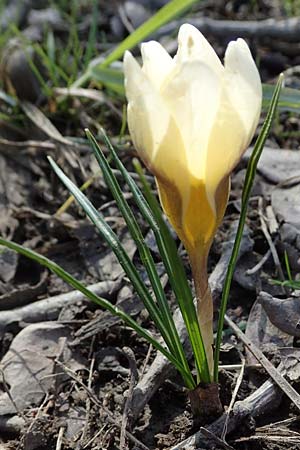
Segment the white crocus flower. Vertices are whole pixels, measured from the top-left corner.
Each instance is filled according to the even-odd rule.
[[[209,43],[196,28],[185,23],[179,30],[177,53],[173,59],[158,42],[153,41],[142,44],[142,68],[127,50],[124,59],[125,86],[128,103],[128,125],[133,142],[139,154],[156,178],[162,207],[188,252],[191,262],[198,300],[199,321],[209,363],[212,369],[212,304],[208,288],[206,266],[208,251],[217,228],[223,217],[227,203],[230,183],[230,174],[241,158],[252,138],[258,122],[261,109],[262,87],[258,71],[246,42],[242,39],[230,42],[225,52],[224,66]]]

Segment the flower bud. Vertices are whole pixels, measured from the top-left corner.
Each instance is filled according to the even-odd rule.
[[[179,29],[177,53],[173,59],[158,42],[152,41],[142,44],[142,53],[143,65],[139,65],[130,52],[126,52],[124,59],[125,85],[128,102],[128,121],[130,133],[134,144],[139,154],[156,178],[163,209],[189,253],[198,247],[209,246],[217,228],[223,217],[228,198],[229,178],[231,172],[241,158],[252,138],[259,118],[261,108],[262,90],[259,74],[246,42],[242,39],[230,42],[227,48],[223,66],[213,49],[201,33],[193,26],[186,24]]]
[[[178,37],[178,50],[173,59],[158,42],[153,41],[142,44],[142,68],[127,50],[124,59],[125,86],[128,103],[128,120],[129,130],[135,147],[149,169],[155,176],[163,209],[189,254],[197,294],[199,323],[209,366],[212,371],[212,346],[213,338],[212,323],[213,307],[207,279],[207,257],[215,233],[224,216],[230,188],[230,174],[241,158],[254,134],[260,116],[262,97],[262,88],[259,74],[246,42],[242,39],[230,42],[226,50],[223,64],[202,34],[193,26],[186,24],[181,26]]]

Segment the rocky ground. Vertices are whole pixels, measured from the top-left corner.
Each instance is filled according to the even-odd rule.
[[[280,380],[282,374],[298,391],[300,371],[298,283],[292,288],[273,284],[272,280],[286,280],[289,276],[285,261],[289,263],[292,280],[297,281],[300,270],[300,195],[299,108],[296,103],[289,111],[279,111],[258,168],[230,298],[228,316],[267,357],[278,372],[269,372],[264,360],[257,360],[247,348],[247,342],[234,334],[228,321],[224,332],[221,360],[220,390],[224,407],[232,412],[212,424],[204,423],[202,428],[193,420],[188,400],[180,378],[159,354],[118,319],[99,309],[46,269],[3,247],[0,252],[0,449],[48,450],[73,449],[230,449],[300,449],[298,396],[292,392],[289,398],[283,393]],[[3,2],[0,21],[1,80],[0,105],[0,234],[52,259],[103,297],[117,303],[151,332],[157,332],[114,256],[97,234],[80,209],[73,203],[61,210],[69,195],[50,169],[46,155],[52,156],[79,187],[89,179],[86,192],[121,239],[128,253],[146,279],[146,275],[124,222],[103,180],[84,134],[84,128],[89,127],[101,144],[100,124],[105,128],[128,170],[133,174],[132,159],[135,153],[124,125],[124,98],[94,79],[80,93],[61,90],[79,78],[92,59],[110,50],[131,31],[156,12],[165,2],[161,0],[113,2],[31,1],[25,2]],[[256,59],[264,83],[274,83],[280,71],[286,72],[286,87],[299,88],[300,38],[300,5],[295,1],[207,1],[198,3],[186,13],[187,20],[200,28],[222,57],[228,41],[240,36],[246,38]],[[241,192],[250,151],[249,149],[233,174],[231,195],[225,218],[214,242],[209,261],[210,280],[217,309],[239,215]],[[176,50],[176,31],[181,18],[171,22],[155,35],[171,51]],[[141,220],[146,239],[161,273],[171,303],[175,306],[152,234]],[[184,250],[180,250],[188,272],[189,268]],[[95,31],[95,41],[89,41],[92,26]],[[127,197],[135,211],[128,189],[124,186]],[[227,427],[226,440],[222,431]]]

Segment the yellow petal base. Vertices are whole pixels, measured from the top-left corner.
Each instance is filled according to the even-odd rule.
[[[230,178],[227,176],[219,186],[215,196],[216,212],[213,212],[207,198],[204,183],[200,180],[193,180],[190,197],[184,212],[183,209],[183,202],[178,190],[175,185],[163,179],[157,179],[157,183],[162,206],[170,222],[174,228],[179,238],[183,243],[188,253],[192,269],[193,276],[197,301],[197,306],[198,318],[202,337],[205,349],[209,368],[212,375],[213,371],[213,305],[209,285],[208,287],[207,264],[207,259],[211,244],[217,228],[223,219],[228,199],[230,184]]]

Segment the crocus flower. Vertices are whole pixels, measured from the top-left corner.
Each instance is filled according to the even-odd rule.
[[[216,230],[223,218],[228,199],[231,172],[239,161],[251,140],[257,125],[261,109],[262,89],[259,74],[246,42],[242,39],[230,42],[226,50],[223,65],[210,44],[196,28],[187,23],[180,27],[178,38],[178,50],[173,59],[158,42],[152,41],[143,44],[141,49],[143,64],[141,68],[130,52],[126,51],[124,59],[125,86],[128,103],[128,125],[134,145],[150,171],[155,175],[161,203],[164,211],[188,252],[192,268],[198,302],[199,322],[209,364],[212,369],[212,303],[207,280],[207,257]]]

